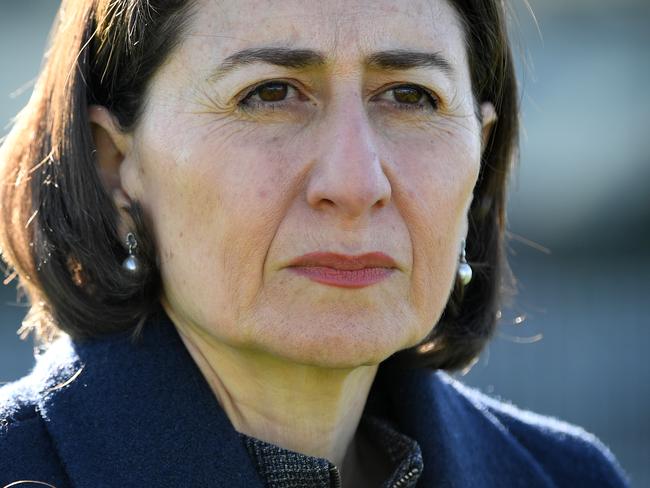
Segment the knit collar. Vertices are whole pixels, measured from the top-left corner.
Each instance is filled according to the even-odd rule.
[[[241,439],[217,401],[168,316],[160,308],[145,324],[140,341],[134,344],[127,332],[83,342],[73,341],[64,336],[39,358],[32,374],[40,396],[38,407],[73,486],[124,486],[201,486],[262,487],[263,483]],[[425,464],[419,486],[503,486],[504,479],[546,478],[525,450],[513,447],[511,438],[499,423],[453,385],[454,381],[444,373],[427,370],[385,371],[380,367],[365,410],[392,419],[398,431],[415,440],[421,449]],[[532,482],[526,486],[548,486]]]
[[[341,485],[340,468],[324,458],[310,456],[287,449],[241,433],[240,434],[257,470],[266,482],[267,488],[328,488]],[[390,477],[384,481],[382,486],[405,488],[414,487],[423,469],[423,462],[420,448],[416,441],[398,432],[387,420],[365,412],[361,419],[359,427],[364,430],[378,448],[385,456],[386,462],[390,464],[392,471]]]

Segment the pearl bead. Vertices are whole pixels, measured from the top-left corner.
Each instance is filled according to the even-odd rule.
[[[460,263],[458,270],[458,277],[463,285],[465,286],[471,281],[472,277],[472,268],[466,263]]]
[[[122,266],[123,268],[132,273],[136,273],[139,272],[140,268],[140,264],[138,260],[135,256],[131,255],[130,255],[123,261]]]

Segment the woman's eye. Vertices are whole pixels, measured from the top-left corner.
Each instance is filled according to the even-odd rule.
[[[291,91],[297,91],[295,88],[286,82],[275,81],[273,82],[268,82],[258,86],[246,95],[239,103],[240,106],[248,110],[257,109],[272,109],[283,104],[286,100],[288,95]]]
[[[274,110],[288,104],[289,94],[295,92],[294,96],[303,101],[308,100],[297,89],[287,82],[273,81],[259,85],[247,94],[237,105],[248,111],[259,110]],[[392,93],[391,100],[386,100],[399,110],[412,111],[436,111],[439,107],[439,99],[429,91],[416,85],[405,84],[394,87],[383,92],[378,98]]]
[[[408,111],[413,110],[422,111],[431,110],[436,111],[439,107],[439,99],[429,91],[416,85],[399,85],[384,92],[382,95],[392,93],[392,100],[386,100],[395,105],[398,110],[404,110]]]

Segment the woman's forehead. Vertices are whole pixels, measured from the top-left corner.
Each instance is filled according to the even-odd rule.
[[[200,0],[188,30],[188,40],[193,44],[200,43],[205,50],[211,51],[209,56],[224,59],[236,51],[262,46],[300,47],[324,53],[329,59],[354,63],[366,58],[374,52],[399,49],[440,53],[453,64],[465,62],[463,31],[456,11],[447,0],[261,0]],[[206,42],[210,38],[215,42]]]

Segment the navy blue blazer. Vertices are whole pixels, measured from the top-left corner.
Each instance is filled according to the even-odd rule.
[[[147,322],[141,341],[134,344],[126,332],[83,343],[61,338],[39,357],[30,375],[0,388],[0,488],[22,479],[41,482],[11,485],[21,487],[91,488],[106,487],[263,487],[263,483],[256,471],[243,444],[181,340],[171,320],[162,312]],[[391,371],[381,366],[365,407],[373,413],[388,416],[402,432],[416,440],[421,448],[425,466],[417,487],[629,487],[625,474],[609,450],[597,438],[578,427],[505,404],[457,382],[444,372],[427,370]]]

